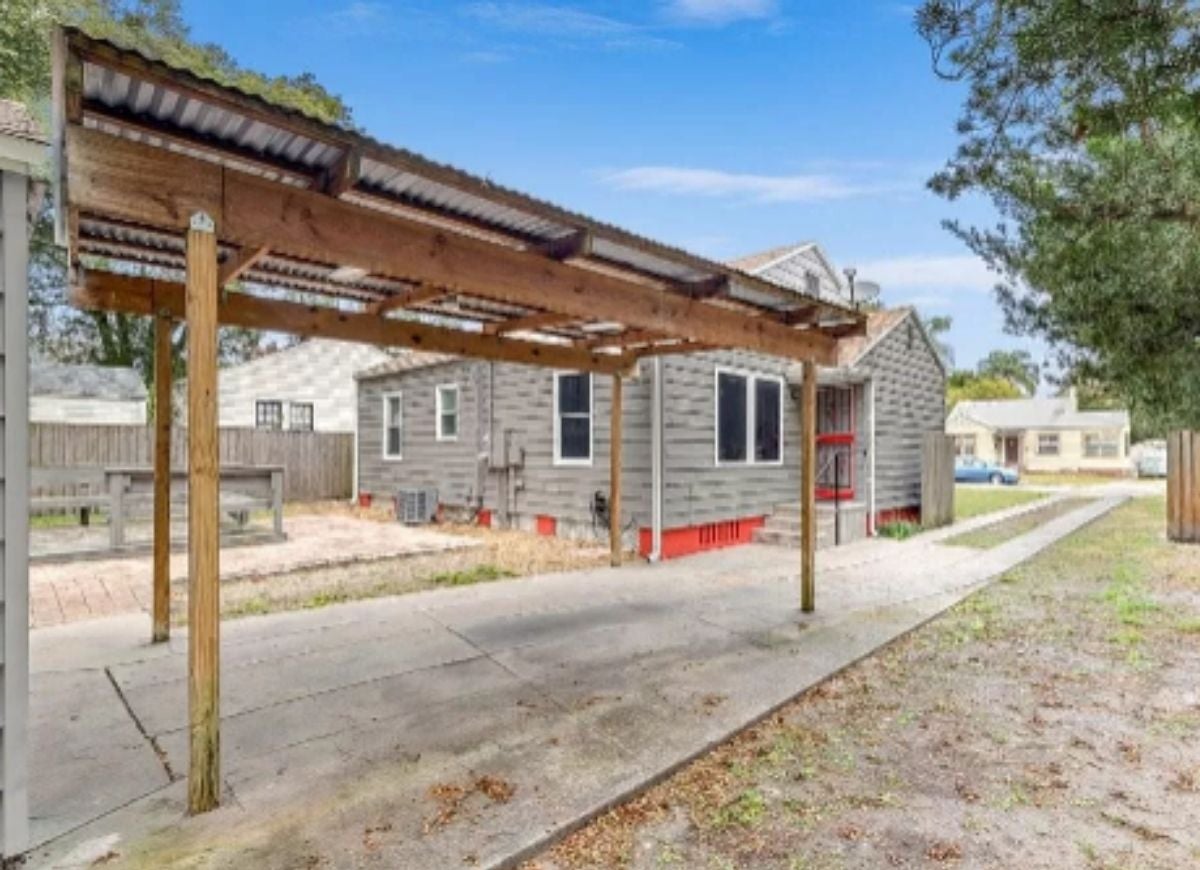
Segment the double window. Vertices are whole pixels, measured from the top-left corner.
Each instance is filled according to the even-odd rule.
[[[1050,433],[1043,433],[1038,435],[1037,452],[1038,456],[1057,456],[1060,452],[1060,438],[1058,434]]]
[[[312,403],[292,403],[290,407],[290,429],[294,431],[313,431],[314,427],[314,407]]]
[[[283,429],[283,403],[278,400],[258,400],[255,404],[255,425],[257,429],[278,430]]]
[[[1118,458],[1121,454],[1121,435],[1117,432],[1087,432],[1084,436],[1084,455],[1088,458]]]
[[[457,440],[459,428],[459,389],[457,385],[441,385],[436,388],[436,439],[442,441]]]
[[[592,428],[593,394],[591,373],[556,373],[554,379],[554,463],[561,465],[589,465],[592,461],[593,433]]]
[[[402,393],[387,393],[383,397],[383,455],[384,459],[398,460],[402,458],[403,422]]]
[[[976,454],[976,435],[973,434],[969,435],[958,435],[954,436],[955,453],[957,458],[973,458]]]
[[[716,461],[718,465],[733,464],[779,464],[782,460],[783,422],[782,409],[782,381],[779,377],[759,375],[724,369],[716,369]]]

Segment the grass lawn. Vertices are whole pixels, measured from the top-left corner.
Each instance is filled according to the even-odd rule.
[[[1034,501],[1046,497],[1045,493],[998,486],[960,486],[955,486],[955,520],[963,520],[980,515],[997,511]]]
[[[967,867],[1176,868],[1200,864],[1200,551],[1164,541],[1161,498],[1129,503],[1037,557],[933,621],[805,694],[764,723],[749,729],[644,794],[610,811],[527,865],[531,868],[845,868],[956,866]]]
[[[989,549],[1030,531],[1041,525],[1078,508],[1091,500],[1084,498],[1066,498],[1038,507],[1026,512],[974,530],[965,532],[945,540],[945,544],[983,549]]]
[[[1092,486],[1112,483],[1127,479],[1118,476],[1080,472],[1064,472],[1060,473],[1042,472],[1022,472],[1020,482],[1027,485],[1046,486]]]

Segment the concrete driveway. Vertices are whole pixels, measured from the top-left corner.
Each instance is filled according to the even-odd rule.
[[[222,627],[223,808],[199,818],[185,818],[186,729],[186,638],[156,649],[143,645],[144,617],[120,617],[33,632],[32,758],[33,866],[127,866],[431,868],[510,865],[566,829],[670,771],[827,676],[940,612],[1011,566],[1114,507],[1119,497],[1088,504],[987,552],[951,547],[926,534],[902,543],[879,539],[819,554],[818,613],[808,618],[797,613],[797,553],[765,546],[742,547],[667,563],[571,573],[234,621]]]

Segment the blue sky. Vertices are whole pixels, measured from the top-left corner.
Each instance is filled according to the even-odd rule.
[[[882,283],[886,304],[916,304],[925,314],[951,314],[957,365],[971,366],[992,348],[1025,347],[1042,359],[1037,343],[1005,334],[986,268],[940,225],[943,218],[990,221],[989,207],[978,201],[947,203],[924,190],[925,179],[951,154],[962,87],[938,80],[931,72],[927,47],[914,32],[911,6],[880,0],[648,0],[640,3],[585,0],[570,3],[385,0],[314,2],[185,0],[185,14],[197,39],[218,42],[243,64],[269,74],[309,71],[351,105],[357,124],[380,138],[635,231],[720,260],[799,240],[819,240],[836,263]]]

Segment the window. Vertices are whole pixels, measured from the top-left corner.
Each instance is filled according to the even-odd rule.
[[[459,389],[457,385],[443,385],[436,388],[436,407],[437,423],[436,436],[438,441],[449,440],[456,440],[458,436],[458,429]]]
[[[571,464],[586,465],[592,462],[592,379],[590,373],[556,373],[554,383],[555,416],[554,421],[554,460],[556,464]]]
[[[1058,434],[1038,434],[1037,454],[1040,456],[1057,456],[1060,452],[1060,439]]]
[[[1114,432],[1089,432],[1084,434],[1084,453],[1087,458],[1115,458],[1121,455],[1121,438],[1119,434]]]
[[[719,369],[716,373],[716,461],[718,465],[746,463],[776,464],[782,461],[783,416],[782,411],[782,381],[778,378]]]
[[[402,430],[403,424],[402,393],[393,393],[383,395],[383,458],[399,460],[402,455]]]
[[[960,435],[954,436],[955,452],[956,457],[963,459],[974,458],[976,454],[976,435]]]
[[[312,403],[292,403],[290,410],[290,428],[295,431],[313,431],[314,425],[314,407]]]
[[[257,429],[279,430],[283,429],[283,415],[282,402],[277,400],[260,400],[255,402],[255,425]]]

